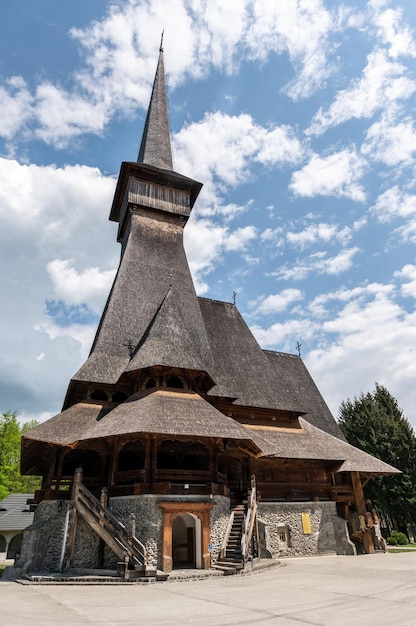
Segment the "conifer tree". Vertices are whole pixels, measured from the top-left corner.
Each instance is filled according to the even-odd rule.
[[[342,402],[339,411],[339,425],[349,443],[401,470],[402,474],[376,478],[369,481],[365,488],[365,496],[372,500],[396,528],[403,527],[415,520],[416,510],[416,438],[412,427],[399,407],[396,399],[383,386],[376,384],[374,392],[369,392],[356,398]]]

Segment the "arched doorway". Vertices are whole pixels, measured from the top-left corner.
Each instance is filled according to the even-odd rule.
[[[179,537],[187,537],[188,530],[184,531],[184,528],[193,527],[195,539],[194,544],[197,547],[194,552],[194,560],[196,568],[209,569],[210,565],[210,554],[209,550],[210,536],[210,511],[215,502],[194,502],[162,501],[157,503],[163,510],[163,538],[162,559],[161,568],[166,572],[171,572],[174,560],[173,541],[178,541]],[[173,532],[173,525],[178,516],[183,521],[177,522],[177,529]],[[178,558],[184,558],[184,554],[189,560],[189,551],[178,555]],[[186,539],[183,543],[187,543]]]
[[[197,516],[189,513],[184,513],[177,516],[172,523],[172,546],[173,568],[201,568],[202,557],[201,540],[201,521]]]

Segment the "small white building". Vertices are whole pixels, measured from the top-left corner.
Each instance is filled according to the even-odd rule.
[[[20,551],[22,543],[23,530],[33,522],[33,515],[27,502],[28,498],[33,498],[33,494],[10,494],[7,498],[0,502],[0,563],[4,563],[8,559],[14,559]]]

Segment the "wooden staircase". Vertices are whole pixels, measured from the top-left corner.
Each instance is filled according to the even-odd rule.
[[[119,569],[124,578],[133,576],[128,572],[135,572],[137,576],[156,576],[156,570],[146,566],[146,548],[135,535],[135,515],[131,513],[128,529],[118,520],[113,516],[107,507],[106,489],[102,490],[100,501],[82,484],[82,469],[77,469],[74,478],[71,503],[72,513],[72,519],[69,546],[69,554],[67,562],[67,569],[72,566],[74,555],[78,513],[82,517],[117,556],[120,560]]]
[[[246,566],[250,556],[253,556],[253,549],[258,551],[257,516],[256,518],[257,506],[255,476],[251,476],[251,486],[248,496],[247,504],[238,505],[232,510],[220,553],[220,557],[212,567],[223,570],[225,574],[235,574],[244,569]],[[249,553],[252,547],[252,554]]]

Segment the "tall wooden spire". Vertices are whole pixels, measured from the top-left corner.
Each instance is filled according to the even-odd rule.
[[[169,120],[166,87],[162,41],[161,42],[158,63],[151,96],[138,157],[137,162],[150,165],[167,170],[173,170],[172,154],[171,150]]]

